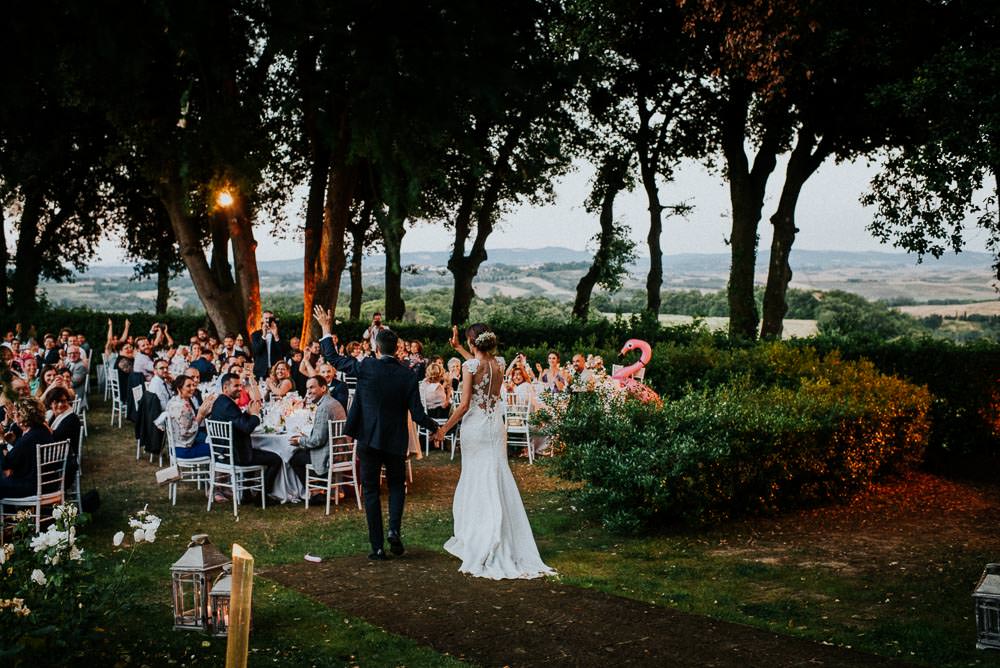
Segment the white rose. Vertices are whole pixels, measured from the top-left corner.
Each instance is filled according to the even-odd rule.
[[[124,539],[125,535],[123,531],[118,531],[113,538],[113,545],[117,547],[121,545]]]
[[[155,542],[156,534],[156,528],[154,528],[145,530],[145,541],[151,543]]]
[[[30,576],[30,580],[41,586],[45,585],[47,581],[45,574],[39,569],[34,569]]]
[[[141,543],[144,539],[145,535],[145,531],[140,528],[134,531],[133,535],[133,539],[135,543]]]
[[[51,559],[51,564],[54,565],[58,565],[60,561],[60,556],[57,552]]]
[[[53,519],[57,521],[62,518],[63,514],[62,507],[58,506],[52,509],[52,515]]]
[[[69,558],[74,561],[78,561],[82,559],[82,550],[74,546],[70,549]]]

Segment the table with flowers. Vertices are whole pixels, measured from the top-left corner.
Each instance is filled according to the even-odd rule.
[[[291,502],[296,503],[305,499],[306,489],[290,464],[290,460],[299,449],[290,443],[291,437],[296,434],[307,434],[311,431],[316,405],[306,404],[295,393],[291,393],[280,400],[265,404],[262,414],[261,424],[251,436],[251,443],[254,448],[275,453],[281,458],[284,464],[276,479],[270,495],[276,498],[282,503]]]

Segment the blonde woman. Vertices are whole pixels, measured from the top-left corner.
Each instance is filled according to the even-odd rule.
[[[450,396],[450,383],[447,383],[443,366],[438,363],[432,363],[427,366],[424,379],[418,385],[422,402],[428,417],[447,419],[449,415]]]
[[[270,400],[280,399],[294,390],[294,384],[291,379],[290,374],[290,370],[286,362],[282,360],[274,364],[269,373],[266,383],[267,393]]]

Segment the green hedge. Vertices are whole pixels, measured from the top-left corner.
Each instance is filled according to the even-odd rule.
[[[554,469],[563,477],[588,483],[580,490],[581,502],[611,527],[624,531],[674,522],[706,522],[749,513],[765,513],[849,496],[886,472],[914,465],[921,460],[929,432],[927,413],[931,400],[928,390],[879,373],[870,362],[843,362],[835,354],[822,359],[816,352],[770,344],[748,353],[760,368],[776,366],[777,372],[767,381],[746,372],[716,386],[692,391],[661,406],[600,394],[575,395],[546,419],[562,453],[553,460]]]

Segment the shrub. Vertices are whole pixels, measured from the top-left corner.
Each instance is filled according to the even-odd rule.
[[[917,464],[922,456],[928,435],[927,411],[931,400],[927,390],[878,373],[870,362],[843,362],[835,354],[822,359],[813,351],[800,351],[775,344],[732,356],[757,363],[719,384],[691,391],[661,406],[646,404],[618,395],[576,395],[544,417],[563,454],[554,460],[554,470],[568,479],[587,482],[581,491],[581,502],[611,528],[626,530],[678,521],[700,523],[750,513],[766,513],[850,496],[887,472]],[[764,369],[773,369],[762,377],[754,374]]]

